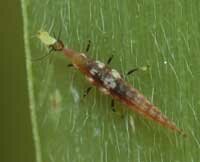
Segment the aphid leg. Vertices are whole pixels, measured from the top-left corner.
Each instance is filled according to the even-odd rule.
[[[87,96],[91,90],[92,88],[93,87],[88,87],[85,91],[83,95],[83,98]]]
[[[114,100],[113,98],[111,101],[111,107],[113,112],[116,112]]]
[[[145,66],[144,66],[137,68],[135,68],[129,71],[128,71],[126,75],[129,75],[139,70],[144,71],[146,71],[149,67],[149,65]]]
[[[109,65],[111,62],[114,56],[115,55],[111,55],[107,61],[107,65]]]
[[[54,50],[53,48],[50,48],[50,50],[47,54],[37,58],[31,60],[35,62],[36,61],[40,61],[44,59],[50,55],[51,55]]]
[[[71,64],[66,65],[69,67],[73,67],[73,64],[69,63]]]
[[[48,52],[49,54],[54,51],[56,50],[52,47],[54,46],[49,46],[49,51]]]
[[[89,39],[88,42],[86,49],[86,52],[88,52],[90,48],[91,44],[91,41]]]

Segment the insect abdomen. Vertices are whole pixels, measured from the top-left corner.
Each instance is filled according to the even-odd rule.
[[[131,109],[138,112],[138,113],[142,114],[148,118],[149,118],[162,125],[170,129],[178,132],[182,134],[184,134],[182,130],[176,127],[175,123],[174,123],[171,121],[163,114],[161,112],[158,108],[149,102],[139,91],[134,88],[131,87],[125,83],[120,83],[126,87],[126,88],[124,96],[119,96],[123,103],[124,103]]]
[[[163,114],[161,112],[158,108],[149,102],[141,93],[126,82],[116,70],[112,69],[111,69],[104,64],[98,61],[95,61],[89,60],[89,62],[85,67],[87,74],[86,74],[89,80],[102,91],[106,94],[110,95],[114,98],[119,100],[123,103],[127,105],[131,110],[135,111],[156,122],[159,123],[165,127],[178,132],[182,134],[184,134],[181,129],[177,128],[175,124],[172,122]]]

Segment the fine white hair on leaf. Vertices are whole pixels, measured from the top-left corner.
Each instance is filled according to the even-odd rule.
[[[132,129],[133,133],[135,133],[135,125],[134,120],[132,116],[129,116],[129,122]]]
[[[54,89],[56,90],[51,94],[50,99],[50,100],[52,104],[53,109],[55,110],[59,110],[62,98],[59,90],[58,89]]]
[[[78,91],[72,86],[70,86],[70,90],[71,92],[75,103],[78,103],[80,99],[80,97]]]

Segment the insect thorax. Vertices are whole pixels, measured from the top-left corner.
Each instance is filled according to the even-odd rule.
[[[136,99],[137,95],[137,91],[136,93],[123,79],[119,73],[114,69],[112,69],[107,66],[103,63],[98,61],[92,61],[87,64],[87,66],[90,76],[90,82],[96,82],[100,83],[98,85],[105,89],[114,95],[115,95],[121,98],[132,100]]]

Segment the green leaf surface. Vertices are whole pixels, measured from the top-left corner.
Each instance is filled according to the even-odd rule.
[[[24,20],[24,32],[30,103],[33,132],[35,143],[37,162],[132,162],[195,162],[199,161],[200,149],[200,96],[199,86],[200,76],[200,59],[199,54],[200,30],[199,26],[200,4],[198,0],[189,1],[181,0],[177,1],[171,0],[156,1],[152,0],[125,0],[58,0],[21,0]],[[58,34],[61,29],[61,38],[67,47],[84,52],[88,41],[91,40],[92,44],[91,48],[87,55],[91,57],[105,62],[113,54],[115,59],[111,62],[112,67],[123,73],[133,68],[149,64],[151,68],[145,72],[138,72],[127,79],[164,113],[188,134],[188,138],[184,138],[135,113],[129,111],[125,112],[123,118],[117,113],[113,113],[110,106],[110,98],[103,95],[94,89],[83,101],[81,98],[84,91],[89,85],[85,78],[75,69],[67,67],[68,61],[62,54],[56,53],[47,59],[35,62],[30,60],[47,54],[47,50],[35,36],[39,30],[45,30],[52,34]],[[118,102],[116,107],[120,110],[127,108]]]

